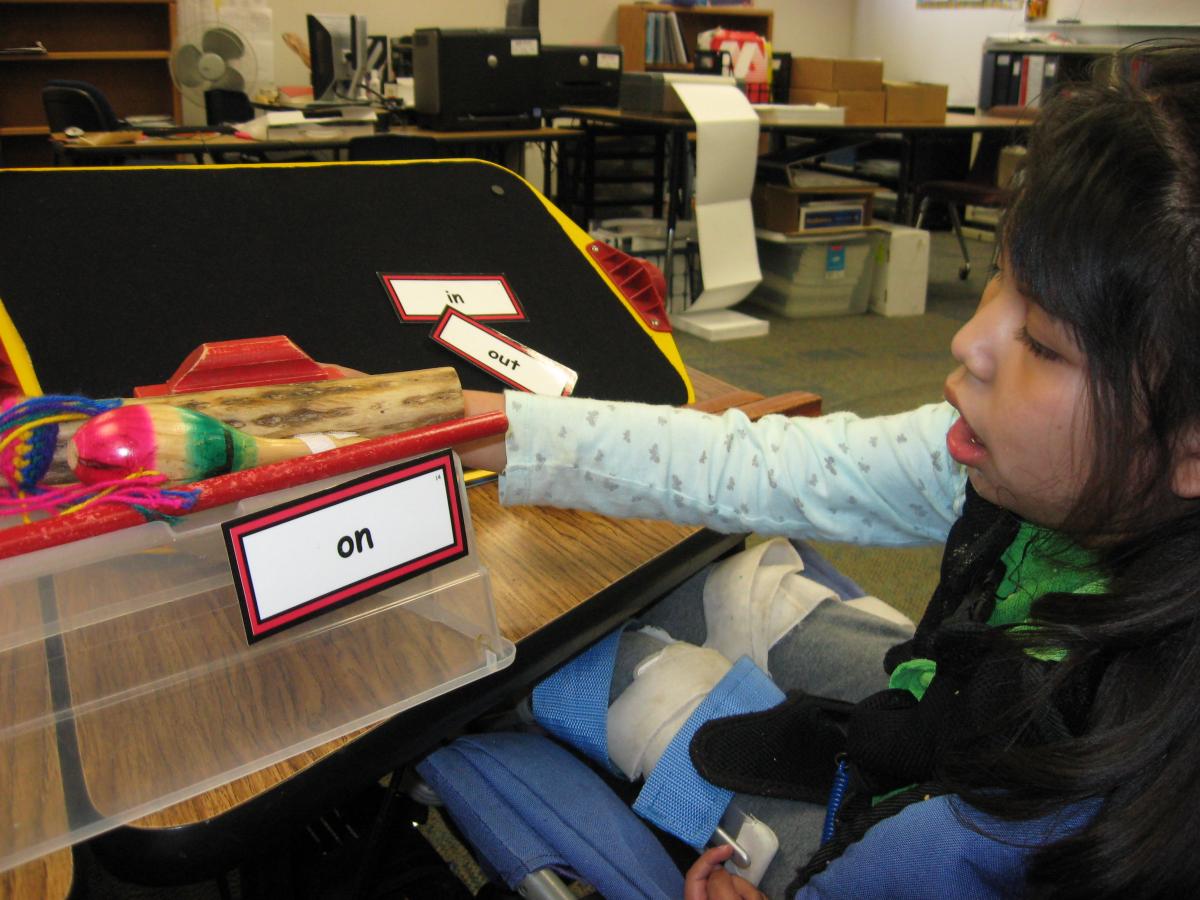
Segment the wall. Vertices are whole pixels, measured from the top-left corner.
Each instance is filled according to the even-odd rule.
[[[1183,24],[1200,25],[1200,5],[1194,0],[1141,0],[1135,3],[1128,0],[1049,0],[1047,15],[1043,21],[1051,24],[1062,18],[1076,19],[1087,25],[1117,25],[1128,26],[1151,25],[1166,26]]]
[[[914,0],[857,0],[852,49],[853,56],[884,59],[884,77],[890,80],[916,80],[948,84],[950,105],[975,106],[977,101],[982,49],[985,39],[990,35],[1024,31],[1023,11],[990,8],[970,9],[934,8],[918,9]]]
[[[402,35],[424,26],[459,27],[496,27],[502,25],[506,0],[361,0],[270,0],[275,36],[275,80],[277,84],[306,84],[309,76],[297,57],[283,45],[280,35],[291,31],[306,38],[305,15],[310,12],[351,12],[366,15],[371,34]],[[853,24],[853,3],[830,3],[819,0],[781,0],[774,5],[774,30],[777,46],[795,53],[844,55],[850,52]],[[615,43],[618,0],[540,0],[540,21],[543,40],[548,43]],[[761,0],[757,5],[770,6]]]
[[[856,0],[852,52],[853,56],[883,58],[885,78],[896,80],[921,80],[948,84],[950,105],[973,106],[977,103],[982,46],[988,36],[1028,32],[1043,35],[1054,30],[1081,43],[1124,44],[1161,35],[1183,35],[1200,38],[1200,30],[1168,27],[1180,24],[1200,25],[1200,4],[1195,0],[1051,0],[1046,18],[1034,23],[1025,23],[1022,10],[951,8],[918,9],[914,0]],[[1055,20],[1066,17],[1081,19],[1081,26],[1063,26]],[[1139,28],[1132,25],[1155,26]]]

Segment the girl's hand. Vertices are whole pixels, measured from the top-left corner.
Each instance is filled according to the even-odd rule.
[[[461,458],[465,467],[500,472],[506,467],[505,436],[502,434],[459,445],[454,448]],[[504,411],[505,407],[504,395],[500,393],[468,390],[463,390],[464,416],[469,417],[495,411]]]
[[[723,864],[732,855],[733,849],[729,844],[707,850],[693,865],[686,874],[684,900],[766,900],[766,896],[744,879],[731,875],[724,869]]]

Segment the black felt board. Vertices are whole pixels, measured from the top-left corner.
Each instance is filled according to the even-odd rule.
[[[447,274],[503,274],[524,308],[529,321],[492,323],[492,327],[579,372],[575,395],[681,404],[688,398],[684,380],[529,188],[506,171],[480,162],[388,165],[181,167],[150,169],[0,171],[0,226],[3,230],[0,297],[24,340],[44,392],[127,397],[134,386],[163,383],[194,348],[204,342],[285,334],[316,360],[378,373],[454,365],[465,388],[500,389],[504,385],[429,339],[433,324],[401,322],[376,273]]]

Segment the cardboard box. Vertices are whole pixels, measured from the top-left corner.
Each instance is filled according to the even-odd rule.
[[[844,120],[846,124],[882,124],[885,120],[885,93],[881,90],[851,90],[831,91],[808,88],[797,88],[793,87],[789,94],[789,102],[793,104],[811,104],[822,103],[826,105],[845,109],[845,116]]]
[[[882,240],[875,246],[873,273],[869,297],[869,311],[888,317],[919,315],[924,313],[926,305],[930,248],[930,236],[928,231],[880,221],[874,228],[882,233]]]
[[[997,185],[1002,188],[1008,188],[1018,165],[1027,153],[1026,147],[1019,145],[1012,145],[1002,148],[997,166],[996,181]]]
[[[778,184],[757,183],[752,194],[752,208],[755,225],[766,230],[783,234],[813,233],[819,231],[863,227],[871,224],[873,212],[873,198],[877,187],[873,185],[831,188],[786,186]],[[855,222],[840,225],[838,219],[851,205],[861,205],[862,212]],[[804,227],[810,218],[821,223],[815,227]],[[832,201],[841,201],[836,208],[829,205]]]
[[[859,90],[876,91],[882,89],[883,63],[879,60],[826,58],[794,56],[792,60],[791,86],[827,90]]]
[[[945,121],[948,93],[948,86],[937,84],[913,82],[887,82],[883,83],[886,96],[886,122],[921,123],[941,123]]]

